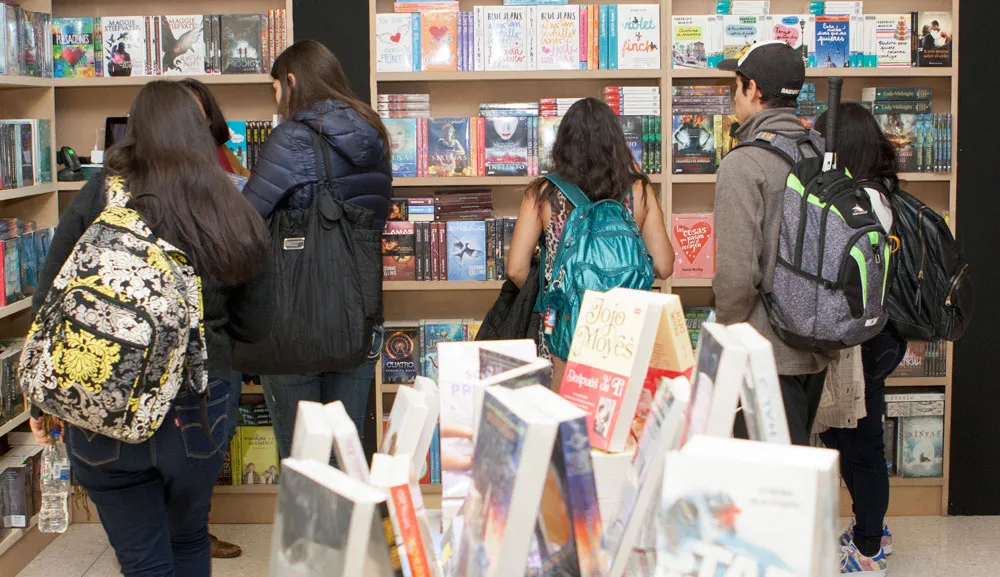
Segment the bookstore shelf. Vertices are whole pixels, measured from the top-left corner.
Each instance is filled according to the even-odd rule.
[[[30,309],[32,299],[29,297],[28,297],[4,307],[0,308],[0,319],[8,317],[26,310]]]
[[[681,279],[670,279],[669,283],[672,287],[679,288],[712,288],[712,279],[696,278],[683,278]]]
[[[526,186],[538,178],[534,176],[487,176],[485,177],[396,177],[393,181],[394,188],[417,187],[503,186]],[[648,174],[650,182],[655,184],[664,182],[666,177],[662,174]]]
[[[24,528],[17,528],[12,530],[0,543],[0,555],[2,555],[10,549],[20,540],[26,535],[32,532],[37,527],[38,521],[38,515],[34,515],[29,522],[28,527]]]
[[[82,189],[84,185],[89,181],[83,179],[82,181],[62,182],[57,182],[57,187],[58,191],[63,192],[69,192],[78,191]]]
[[[456,291],[482,290],[497,291],[501,289],[504,281],[383,281],[383,290],[388,292],[409,291],[443,290]]]
[[[29,420],[30,412],[26,411],[14,417],[10,420],[0,425],[0,437],[1,437],[12,431]]]
[[[948,67],[934,68],[930,67],[920,68],[874,68],[806,68],[806,78],[826,78],[834,76],[845,78],[896,78],[900,77],[911,78],[944,77],[952,77],[954,68]],[[704,69],[672,69],[667,72],[670,77],[678,79],[724,79],[732,81],[734,77],[732,72],[715,69],[702,68]]]
[[[905,172],[898,174],[899,179],[904,182],[949,182],[954,178],[954,173],[941,173]],[[717,179],[717,174],[672,174],[665,177],[665,179],[674,184],[714,184]],[[654,175],[660,176],[663,181],[664,175]]]
[[[22,76],[15,75],[11,76],[5,75],[0,75],[0,90],[5,89],[28,88],[44,88],[53,86],[53,79]]]
[[[943,477],[925,478],[907,478],[892,476],[890,476],[890,487],[943,487],[945,479]],[[846,484],[841,480],[841,487],[846,488]]]
[[[658,69],[642,69],[640,70],[553,70],[507,71],[429,72],[411,72],[377,73],[375,77],[377,82],[450,82],[473,81],[543,81],[566,80],[602,80],[647,79],[659,80],[663,73]]]
[[[194,78],[208,85],[242,85],[271,84],[273,78],[268,74],[225,74],[221,75],[197,75],[193,76],[169,75],[130,77],[73,78],[58,78],[54,80],[55,87],[60,88],[68,87],[103,88],[119,86],[141,86],[155,80],[165,80],[176,81],[188,78]]]
[[[888,378],[886,381],[886,386],[891,387],[946,387],[949,383],[948,377],[911,377],[907,378],[899,377],[897,378]]]
[[[268,494],[275,494],[279,493],[280,485],[270,484],[258,484],[256,485],[217,485],[214,489],[214,494],[231,495],[245,495]],[[441,485],[420,484],[423,495],[437,495],[441,494]]]
[[[6,201],[46,194],[54,192],[56,188],[54,183],[46,183],[37,185],[15,189],[4,190],[0,190],[0,201]]]

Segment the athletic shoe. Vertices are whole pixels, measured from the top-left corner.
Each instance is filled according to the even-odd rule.
[[[881,547],[885,555],[888,556],[892,555],[892,534],[887,525],[884,525],[881,541]],[[855,521],[852,519],[849,526],[842,534],[840,538],[840,546],[847,546],[853,539],[854,533]]]
[[[880,549],[878,553],[873,557],[867,557],[862,554],[852,542],[847,545],[842,547],[842,552],[840,566],[840,573],[842,576],[849,575],[854,575],[866,577],[885,577],[887,564],[884,552]]]

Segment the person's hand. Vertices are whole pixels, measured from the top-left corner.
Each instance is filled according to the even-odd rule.
[[[50,432],[54,430],[60,430],[62,426],[61,422],[53,417],[43,416],[38,418],[33,417],[29,419],[29,425],[36,442],[41,445],[49,445],[54,443],[54,439]]]

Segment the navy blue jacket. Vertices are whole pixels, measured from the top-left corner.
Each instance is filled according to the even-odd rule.
[[[344,200],[360,204],[373,211],[377,221],[384,221],[388,214],[392,192],[392,175],[389,153],[378,131],[345,103],[334,100],[326,100],[299,111],[274,129],[262,148],[244,192],[247,199],[266,219],[277,209],[297,210],[309,207],[319,178],[314,150],[313,132],[321,133],[329,148],[333,174],[332,181]]]

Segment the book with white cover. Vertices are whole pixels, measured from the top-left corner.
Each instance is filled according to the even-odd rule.
[[[326,404],[324,408],[327,414],[327,418],[331,421],[334,434],[334,450],[339,468],[352,477],[361,481],[369,481],[369,471],[368,464],[355,423],[350,417],[341,401]]]
[[[538,32],[535,36],[538,45],[536,50],[539,70],[572,70],[580,68],[580,8],[574,4],[563,6],[538,6],[537,11]]]
[[[394,456],[378,453],[372,456],[371,477],[371,484],[386,491],[388,495],[389,509],[396,536],[396,542],[404,572],[406,575],[433,577],[439,576],[440,571],[435,553],[426,513],[420,494],[420,488],[414,485],[411,473],[411,463],[407,455]]]
[[[656,4],[617,4],[617,69],[660,69],[660,6]]]
[[[157,57],[161,59],[159,67],[163,75],[198,75],[205,74],[205,55],[206,49],[203,32],[204,26],[204,15],[171,15],[158,17],[160,29],[158,36],[159,44],[156,51]]]
[[[698,346],[694,376],[690,428],[685,438],[701,433],[721,437],[731,437],[748,354],[740,341],[729,334],[723,325],[705,322],[703,326]]]
[[[290,458],[282,461],[282,476],[272,538],[269,574],[273,577],[350,577],[360,575],[401,575],[400,571],[394,570],[380,517],[380,508],[385,510],[386,492],[354,479],[334,468],[320,463]]]
[[[706,15],[686,15],[680,16],[674,15],[672,19],[672,68],[706,68],[708,64],[708,55],[712,42],[712,28],[715,23],[715,17]]]
[[[427,454],[430,448],[439,419],[440,407],[440,396],[437,384],[431,379],[421,376],[416,376],[412,389],[424,395],[424,400],[427,410],[423,427],[415,449],[412,455],[413,469],[412,471],[418,479],[423,477],[425,473],[424,469],[427,465]]]
[[[481,12],[483,36],[483,57],[484,71],[529,70],[529,36],[533,37],[533,31],[529,31],[529,10],[534,11],[534,7],[484,6]],[[535,53],[533,47],[530,53]]]
[[[419,61],[420,42],[419,27],[419,15],[408,13],[378,13],[376,17],[376,38],[377,72],[412,72],[420,68],[413,65]]]
[[[791,444],[787,418],[784,407],[782,394],[771,343],[761,335],[747,322],[726,327],[729,334],[737,338],[747,351],[748,358],[740,391],[740,401],[750,440],[783,444]]]
[[[531,388],[513,389],[494,387],[487,389],[472,466],[471,481],[463,508],[463,527],[454,574],[469,577],[504,577],[525,574],[543,490],[557,432],[557,422],[535,405],[535,401],[521,394]]]
[[[406,386],[401,386],[397,392],[390,414],[379,452],[390,455],[398,455],[405,454],[412,460],[421,439],[428,411],[423,393]]]
[[[291,454],[292,459],[310,460],[324,464],[329,464],[334,441],[333,421],[329,418],[329,414],[321,403],[309,401],[299,401],[297,409],[292,441]]]
[[[684,376],[673,379],[662,379],[658,389],[639,443],[632,466],[625,470],[628,480],[621,496],[621,505],[615,518],[608,520],[603,540],[606,553],[611,562],[607,575],[622,575],[643,527],[649,517],[648,512],[655,507],[663,472],[663,463],[667,452],[679,446],[684,419],[691,392],[691,385]]]
[[[837,478],[838,454],[832,450],[729,439],[695,437],[682,450],[670,452],[666,458],[660,505],[657,514],[657,574],[670,576],[727,575],[782,577],[831,577],[839,573],[836,532],[839,489]]]

